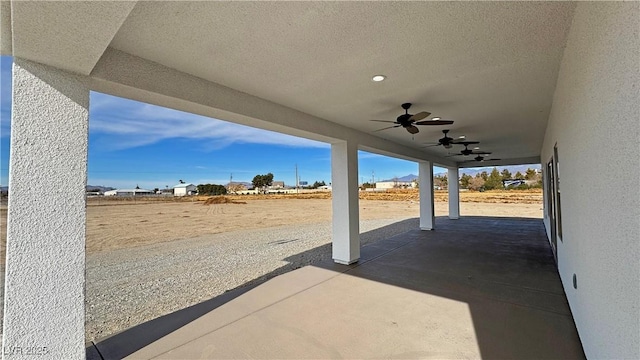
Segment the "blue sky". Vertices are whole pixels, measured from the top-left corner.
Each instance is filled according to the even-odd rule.
[[[330,149],[329,144],[262,130],[99,93],[91,92],[90,101],[88,183],[119,188],[131,188],[137,185],[143,188],[161,188],[175,185],[179,179],[196,184],[207,183],[227,184],[232,174],[234,181],[251,181],[256,174],[274,173],[274,179],[284,181],[288,185],[294,185],[296,164],[301,181],[317,181],[331,182]],[[0,162],[0,185],[7,186],[8,173],[11,97],[11,57],[4,56],[0,58],[1,75]],[[370,181],[374,172],[376,181],[417,173],[418,167],[417,163],[364,152],[359,153],[359,175],[361,180]],[[445,171],[436,167],[436,173]]]

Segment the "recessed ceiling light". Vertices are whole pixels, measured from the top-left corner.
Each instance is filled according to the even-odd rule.
[[[386,79],[386,76],[382,75],[376,75],[372,77],[372,81],[376,82],[380,82]]]
[[[474,147],[474,150],[478,150],[481,148],[479,147]]]
[[[433,117],[432,120],[441,120],[441,117]]]
[[[459,139],[466,139],[466,136],[465,135],[461,135],[460,137],[459,135]]]

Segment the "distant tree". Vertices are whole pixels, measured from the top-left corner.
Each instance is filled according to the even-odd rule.
[[[214,195],[225,195],[227,194],[227,190],[225,186],[216,184],[216,185],[213,186],[213,191]]]
[[[503,188],[502,181],[502,177],[500,173],[497,169],[498,168],[494,167],[490,175],[489,175],[487,180],[485,181],[484,188],[488,190]]]
[[[363,189],[371,188],[375,188],[375,183],[372,183],[366,182],[362,184],[361,187]]]
[[[198,185],[197,186],[197,190],[199,195],[223,195],[227,194],[227,189],[223,185],[213,184],[200,184]]]
[[[154,188],[153,192],[154,190],[154,193],[158,193],[159,192],[159,188]]]
[[[514,176],[514,178],[520,180],[524,180],[525,178],[523,174],[519,171],[518,170]]]
[[[528,168],[526,171],[525,175],[525,179],[528,180],[535,180],[537,175],[538,175],[537,173],[534,169]]]
[[[140,189],[140,188],[137,184],[135,188],[136,189]]]
[[[517,186],[514,188],[517,190],[525,190],[530,188],[530,186],[526,184],[521,184]]]
[[[466,187],[470,190],[476,191],[480,190],[484,187],[485,181],[481,176],[475,176],[477,177],[470,178]]]
[[[448,182],[447,175],[436,175],[434,178],[434,186],[444,189],[448,187]]]
[[[489,176],[487,172],[485,171],[484,171],[479,174],[482,179],[486,181],[487,181]]]
[[[315,181],[309,188],[316,189],[322,186],[326,186],[326,183],[323,181]]]
[[[469,186],[469,182],[472,178],[473,177],[467,174],[462,174],[461,178],[460,179],[460,183],[462,188],[468,188]]]
[[[185,180],[184,182],[181,178],[179,181],[179,184],[184,184],[185,182]]]
[[[509,170],[505,168],[501,173],[502,179],[503,180],[511,179],[512,177],[512,175]]]
[[[270,186],[273,182],[273,176],[275,176],[271,173],[269,173],[265,175],[257,175],[253,178],[252,183],[255,189],[259,189],[264,192],[266,188],[266,187]]]

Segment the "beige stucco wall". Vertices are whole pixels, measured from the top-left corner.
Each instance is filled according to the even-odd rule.
[[[558,267],[586,355],[593,359],[640,359],[640,194],[638,186],[640,162],[639,150],[640,98],[639,2],[607,2],[603,3],[579,3],[576,8],[559,75],[541,157],[544,164],[553,156],[553,145],[558,144],[562,200],[563,240],[558,242]],[[573,286],[572,275],[577,275],[577,290]],[[548,229],[548,219],[544,219]]]

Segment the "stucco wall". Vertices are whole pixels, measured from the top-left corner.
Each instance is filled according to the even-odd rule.
[[[638,182],[640,177],[639,134],[640,112],[639,79],[640,53],[638,41],[640,3],[605,2],[601,3],[579,3],[576,8],[559,75],[551,113],[542,151],[542,161],[546,162],[553,154],[553,146],[557,143],[559,157],[562,201],[563,241],[558,241],[558,267],[586,355],[593,359],[640,359],[640,200]],[[577,274],[577,289],[573,288],[572,275]]]
[[[3,359],[81,359],[85,356],[84,341],[85,230],[85,221],[89,91],[85,79],[53,68],[16,58],[13,65],[13,101],[9,182],[10,194],[8,207],[4,317]]]

